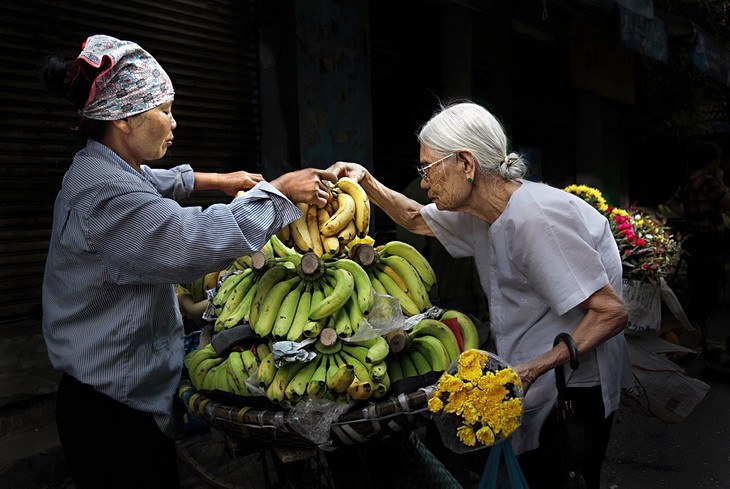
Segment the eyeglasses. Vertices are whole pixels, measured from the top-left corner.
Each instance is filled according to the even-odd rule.
[[[424,166],[419,166],[416,168],[421,178],[428,180],[428,174],[427,170],[437,164],[442,162],[447,159],[453,156],[456,153],[450,153],[450,154],[436,161]]]

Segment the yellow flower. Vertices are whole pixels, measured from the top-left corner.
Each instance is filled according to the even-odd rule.
[[[428,407],[431,412],[436,412],[441,411],[444,407],[444,405],[442,401],[439,397],[436,396],[432,396],[428,401]]]
[[[494,443],[495,439],[494,431],[487,426],[483,426],[477,430],[476,435],[477,440],[481,443],[488,446]]]
[[[472,426],[462,425],[457,428],[457,436],[465,445],[470,446],[475,446],[476,437]]]

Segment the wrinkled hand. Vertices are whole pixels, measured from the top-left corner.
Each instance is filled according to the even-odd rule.
[[[363,166],[357,163],[341,161],[338,161],[327,169],[335,174],[338,178],[346,176],[358,182],[364,177],[367,171]]]
[[[221,174],[219,189],[229,195],[234,196],[241,190],[248,190],[264,179],[262,175],[257,173],[251,173],[244,171],[238,171],[236,172]]]
[[[537,375],[533,368],[532,368],[527,364],[521,364],[519,365],[513,366],[513,369],[520,378],[522,383],[523,395],[525,395],[531,386],[537,379]]]
[[[291,172],[285,173],[270,183],[294,203],[302,203],[313,204],[320,208],[324,207],[333,198],[329,187],[337,181],[337,176],[330,171],[312,168],[308,168]]]

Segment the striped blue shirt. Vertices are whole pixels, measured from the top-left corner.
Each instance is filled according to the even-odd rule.
[[[91,140],[84,149],[78,152],[66,174],[54,206],[53,225],[43,284],[43,331],[52,366],[105,394],[137,410],[153,414],[161,430],[172,437],[172,405],[181,374],[183,355],[183,328],[173,284],[190,282],[209,272],[227,268],[235,258],[261,249],[271,235],[302,215],[296,206],[269,184],[263,181],[229,204],[214,204],[204,210],[199,207],[182,207],[176,202],[190,195],[194,185],[193,171],[188,164],[164,171],[143,166],[141,175],[107,147]]]

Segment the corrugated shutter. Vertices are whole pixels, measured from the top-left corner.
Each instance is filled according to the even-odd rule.
[[[227,171],[242,169],[259,172],[260,151],[258,85],[258,37],[255,0],[189,0],[108,2],[103,0],[66,2],[36,0],[31,2],[3,2],[0,32],[0,260],[0,322],[37,313],[40,300],[42,276],[50,232],[53,202],[64,173],[81,141],[68,129],[76,123],[71,105],[45,94],[38,80],[36,64],[45,55],[59,51],[71,59],[87,36],[101,33],[135,41],[155,56],[170,74],[176,89],[176,101],[173,111],[178,124],[175,143],[165,158],[154,164],[165,168],[185,161],[201,171]],[[220,194],[204,193],[184,204],[205,206],[221,198]]]

